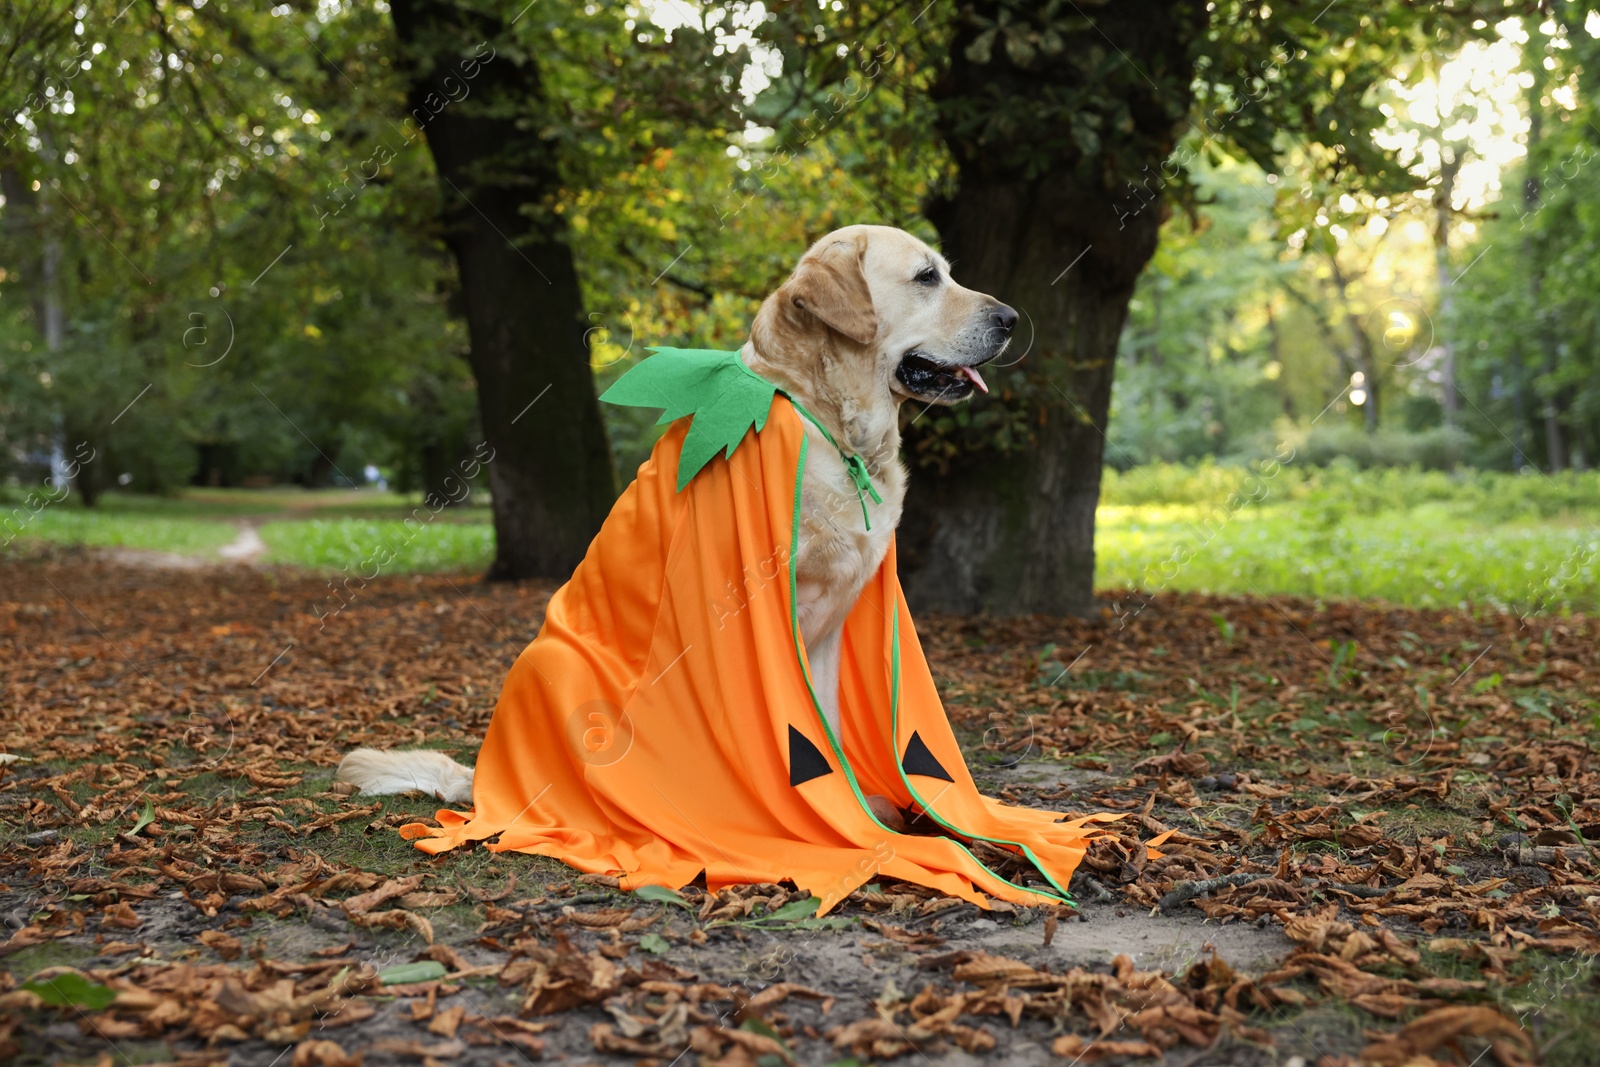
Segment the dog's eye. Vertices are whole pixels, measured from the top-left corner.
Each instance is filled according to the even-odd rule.
[[[925,286],[933,286],[938,284],[940,280],[940,274],[935,266],[930,266],[925,268],[914,277],[914,283]]]

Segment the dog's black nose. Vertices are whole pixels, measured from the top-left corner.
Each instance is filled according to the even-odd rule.
[[[1008,333],[1015,327],[1019,317],[1017,312],[1009,306],[1002,304],[996,307],[991,316],[991,324]]]

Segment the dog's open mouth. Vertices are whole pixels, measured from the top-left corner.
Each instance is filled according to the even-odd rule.
[[[896,370],[897,379],[913,394],[936,400],[956,400],[968,397],[975,388],[987,394],[989,388],[976,367],[943,363],[920,351],[913,349],[904,356]]]

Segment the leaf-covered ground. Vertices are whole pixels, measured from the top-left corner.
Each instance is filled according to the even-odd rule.
[[[1098,843],[1074,883],[1079,908],[981,910],[896,883],[875,883],[822,921],[789,887],[628,895],[546,860],[474,850],[432,859],[402,843],[392,828],[435,810],[432,799],[350,797],[331,781],[336,760],[354,744],[436,744],[470,761],[506,668],[536,630],[550,587],[485,586],[467,577],[396,577],[339,590],[297,572],[242,568],[169,572],[119,566],[80,551],[0,564],[4,763],[0,770],[0,1059],[25,1063],[449,1064],[632,1063],[932,1062],[1251,1064],[1590,1064],[1600,1017],[1599,836],[1600,628],[1593,619],[1467,615],[1357,604],[1174,595],[1111,604],[1103,621],[922,618],[918,627],[981,784],[1022,805],[1128,812],[1121,836]],[[1176,830],[1152,861],[1138,841]]]

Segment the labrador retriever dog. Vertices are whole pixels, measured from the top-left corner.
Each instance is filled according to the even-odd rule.
[[[825,424],[840,448],[861,457],[882,501],[865,500],[871,519],[868,529],[843,457],[808,419],[803,422],[811,440],[801,491],[800,541],[796,557],[797,614],[818,698],[835,733],[839,730],[838,688],[843,624],[864,586],[881,564],[901,515],[908,474],[900,459],[899,409],[906,400],[949,406],[988,388],[978,368],[1003,354],[1019,316],[1009,305],[955,283],[943,256],[902,229],[857,224],[827,234],[806,252],[788,279],[762,303],[740,357],[751,370],[776,384]],[[472,771],[438,751],[385,752],[358,748],[343,759],[337,777],[372,795],[421,791],[451,803],[471,800]],[[875,812],[900,822],[885,798],[870,797]]]

